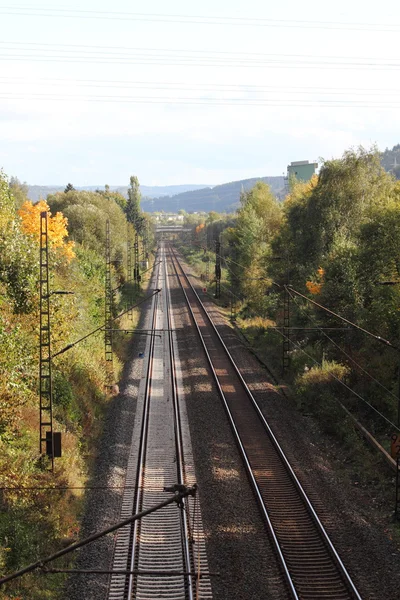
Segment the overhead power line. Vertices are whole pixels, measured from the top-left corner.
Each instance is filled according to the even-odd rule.
[[[149,48],[125,46],[114,46],[79,44],[68,44],[41,42],[29,42],[7,41],[0,41],[0,46],[7,49],[17,50],[21,48],[35,51],[53,49],[60,52],[74,52],[93,53],[101,51],[101,53],[118,51],[117,54],[126,54],[131,52],[138,53],[161,53],[163,57],[166,54],[176,54],[179,56],[187,55],[195,57],[204,55],[219,56],[223,58],[246,59],[252,58],[285,59],[290,58],[334,60],[353,61],[384,61],[388,63],[399,62],[400,58],[392,57],[376,57],[332,55],[290,53],[275,53],[209,50],[199,49],[194,50],[186,48]]]
[[[376,408],[369,402],[358,393],[349,386],[332,372],[325,369],[323,365],[307,352],[302,347],[301,345],[295,342],[278,329],[276,329],[277,333],[279,333],[282,337],[286,339],[295,347],[300,351],[312,361],[330,375],[334,379],[350,392],[364,403],[388,424],[396,430],[400,432],[400,428],[396,425],[381,412]]]
[[[288,292],[288,293],[292,292],[298,296],[301,297],[322,310],[341,320],[349,325],[381,343],[397,351],[400,351],[400,348],[396,346],[389,341],[382,337],[369,331],[337,313],[326,307],[309,298],[296,290],[291,286],[285,286],[285,288]]]
[[[207,15],[192,15],[157,13],[144,13],[130,12],[69,9],[60,9],[44,7],[15,6],[0,6],[0,14],[23,16],[82,19],[117,20],[127,20],[151,22],[190,24],[243,27],[257,27],[314,29],[360,31],[375,31],[396,32],[400,31],[400,25],[395,23],[386,24],[345,21],[319,21],[292,19],[271,19],[256,17],[238,17]]]
[[[341,101],[318,99],[320,100],[305,100],[297,99],[292,100],[285,98],[263,99],[229,98],[223,99],[213,98],[165,97],[161,96],[157,97],[113,96],[89,96],[62,94],[58,95],[33,93],[29,92],[19,94],[14,92],[0,92],[0,100],[18,100],[41,101],[45,100],[57,102],[75,102],[97,103],[144,104],[148,105],[157,104],[161,105],[165,104],[195,106],[224,106],[241,107],[245,106],[260,107],[270,107],[311,108],[315,107],[324,108],[363,108],[386,109],[400,109],[400,102],[369,101],[351,101],[345,100]]]
[[[4,76],[0,76],[0,82],[17,84],[26,86],[30,83],[36,84],[43,88],[42,83],[54,86],[77,84],[81,87],[88,87],[114,89],[142,89],[180,91],[217,91],[222,92],[231,91],[249,93],[260,93],[267,91],[272,93],[343,95],[347,96],[352,95],[377,96],[400,95],[400,88],[381,88],[377,89],[369,88],[347,88],[308,86],[281,86],[250,84],[226,83],[228,84],[199,82],[188,85],[185,81],[176,82],[158,81],[103,80],[71,78],[60,78]]]
[[[398,62],[391,62],[387,59],[357,59],[352,61],[345,58],[332,60],[324,57],[316,57],[307,59],[295,56],[291,58],[287,56],[272,58],[244,58],[234,55],[226,57],[209,54],[198,56],[176,52],[169,54],[160,50],[160,54],[149,53],[144,50],[135,54],[124,53],[114,54],[107,51],[99,52],[93,51],[63,50],[59,49],[52,51],[42,48],[17,48],[1,48],[0,59],[4,61],[75,63],[83,64],[142,65],[182,66],[199,67],[252,68],[287,69],[323,69],[353,71],[351,70],[371,71],[380,70],[391,71],[400,69],[400,59],[394,59]]]
[[[356,366],[356,368],[366,375],[380,387],[389,395],[393,397],[397,401],[399,400],[398,396],[395,394],[365,369],[351,356],[341,347],[326,333],[325,328],[319,326],[313,318],[309,316],[309,319],[316,329],[334,346],[351,362]],[[287,288],[291,297],[297,306],[299,306],[298,299],[290,292],[290,288]]]

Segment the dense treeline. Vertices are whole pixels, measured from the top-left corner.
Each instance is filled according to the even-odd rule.
[[[39,398],[38,394],[39,326],[39,216],[41,211],[48,211],[50,290],[67,290],[73,294],[52,296],[50,302],[53,354],[104,324],[105,234],[106,219],[110,222],[112,246],[112,287],[119,290],[115,295],[115,314],[121,312],[141,292],[126,282],[126,242],[128,229],[133,240],[135,225],[127,214],[127,199],[106,189],[98,192],[78,192],[71,186],[67,192],[54,194],[34,205],[27,199],[26,187],[13,178],[9,183],[4,174],[0,173],[0,486],[3,490],[0,499],[0,564],[2,572],[12,572],[56,550],[77,536],[83,497],[82,492],[67,489],[59,492],[45,491],[49,487],[83,486],[87,478],[109,398],[104,393],[106,374],[103,335],[97,333],[53,360],[53,386],[54,430],[63,432],[62,457],[55,460],[55,474],[50,473],[47,460],[39,457]],[[35,600],[60,597],[61,577],[29,574],[2,588],[0,597],[5,599],[21,597]],[[140,192],[137,185],[135,192],[142,233],[150,248],[152,234],[145,217],[140,212]],[[117,335],[115,339],[115,374],[118,379],[124,356],[124,342]],[[145,252],[141,242],[140,253]]]
[[[192,251],[199,261],[209,259],[213,262],[216,233],[220,233],[225,301],[233,297],[240,302],[239,323],[267,355],[269,363],[280,369],[283,318],[282,307],[284,293],[289,294],[291,327],[290,370],[287,376],[297,385],[308,408],[322,413],[329,429],[335,411],[332,407],[333,398],[342,400],[376,432],[389,433],[391,427],[362,401],[367,401],[394,422],[397,417],[397,374],[400,355],[386,345],[348,325],[294,293],[291,288],[377,335],[400,347],[400,226],[400,183],[382,168],[379,152],[360,149],[347,151],[342,158],[324,162],[319,174],[306,183],[292,182],[287,196],[283,203],[276,200],[268,187],[261,182],[241,196],[241,205],[234,218],[220,215],[196,224],[191,237]],[[208,240],[209,251],[203,251]],[[308,406],[314,397],[314,406]],[[339,385],[338,379],[348,386]]]

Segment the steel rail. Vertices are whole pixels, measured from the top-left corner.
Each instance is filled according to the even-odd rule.
[[[164,278],[165,283],[163,287],[165,294],[166,313],[168,333],[169,351],[169,360],[171,372],[172,396],[174,409],[175,429],[175,438],[178,484],[185,485],[184,466],[184,457],[180,411],[178,399],[178,386],[176,370],[175,353],[171,317],[171,307],[170,292],[168,280],[168,273],[167,264],[165,258],[165,250],[164,246],[162,250],[163,254]],[[185,567],[187,575],[187,588],[189,600],[193,600],[194,596],[194,587],[193,576],[191,572],[194,567],[191,558],[192,556],[188,518],[188,503],[186,499],[182,501],[184,510],[182,511],[183,521],[183,544]]]
[[[246,383],[221,336],[197,293],[183,269],[174,251],[171,249],[172,261],[179,281],[200,338],[230,421],[233,430],[244,459],[247,471],[256,493],[257,498],[267,522],[268,528],[282,565],[285,577],[293,598],[299,598],[296,586],[290,573],[288,565],[284,557],[285,553],[278,540],[278,536],[275,532],[268,510],[265,505],[260,489],[252,470],[250,462],[240,436],[237,426],[221,386],[210,355],[191,306],[181,279],[183,277],[193,294],[202,312],[222,346],[247,395],[271,441],[278,455],[297,490],[309,514],[317,528],[325,545],[338,569],[349,592],[354,599],[362,600],[345,567],[331,541],[298,479],[271,429]],[[181,272],[181,277],[178,273],[177,264]]]
[[[167,453],[171,460],[167,459],[164,477],[178,481],[177,487],[184,486],[184,456],[177,387],[178,383],[175,367],[175,357],[172,334],[169,290],[163,285],[162,294],[156,294],[153,301],[150,328],[150,339],[148,345],[144,380],[143,403],[140,415],[140,428],[137,435],[136,468],[130,477],[135,477],[134,494],[132,500],[132,509],[134,513],[140,511],[154,494],[159,494],[157,481],[155,489],[151,471],[160,464],[158,456],[157,441],[152,454],[152,436],[165,422],[159,424],[160,414],[166,416],[165,409],[159,412],[162,400],[158,393],[161,389],[164,400],[172,392],[170,425],[173,430],[173,436]],[[119,570],[127,576],[120,592],[110,591],[110,598],[116,597],[131,600],[136,597],[148,597],[157,592],[152,587],[157,579],[167,578],[176,579],[171,584],[165,583],[165,597],[172,597],[177,589],[179,597],[188,600],[194,600],[195,581],[198,575],[195,569],[188,517],[188,503],[182,499],[179,515],[175,517],[175,513],[170,511],[166,516],[160,515],[158,522],[162,533],[165,524],[168,539],[172,540],[171,554],[167,543],[167,551],[156,551],[154,564],[152,559],[154,551],[142,546],[142,537],[146,538],[153,525],[149,523],[143,530],[144,525],[136,521],[128,534],[126,562],[122,553],[123,561],[126,567]],[[154,283],[156,287],[163,277],[167,286],[168,279],[164,248],[161,248],[161,259],[156,265],[154,276]],[[159,329],[161,319],[163,319],[163,328],[167,334],[163,342],[156,343],[156,333]],[[160,371],[160,361],[163,354],[165,367]],[[150,578],[140,581],[141,576],[146,577],[147,572]],[[161,470],[165,460],[161,459]]]
[[[140,439],[140,446],[138,467],[136,481],[136,489],[134,505],[134,512],[140,512],[142,497],[144,472],[146,456],[150,398],[151,382],[151,377],[153,366],[153,358],[155,337],[153,334],[150,339],[150,345],[146,376],[145,395],[142,420]],[[137,541],[139,526],[138,520],[134,522],[130,547],[129,571],[134,571],[137,551]],[[151,332],[155,332],[157,321],[157,312],[159,296],[158,294],[154,297],[153,307],[153,311],[151,327]],[[128,580],[127,600],[132,599],[135,578],[133,574],[130,574]],[[158,263],[156,281],[159,282],[159,272],[160,268]]]

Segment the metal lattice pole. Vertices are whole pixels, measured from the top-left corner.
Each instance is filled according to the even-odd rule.
[[[210,257],[208,251],[208,245],[206,248],[207,255],[206,258],[206,268],[205,277],[207,283],[209,281],[210,273]]]
[[[139,245],[138,234],[136,231],[135,235],[134,250],[134,280],[136,284],[139,284],[140,280],[139,259]]]
[[[107,219],[106,226],[106,265],[105,288],[105,337],[104,335],[105,345],[106,377],[107,375],[106,387],[110,389],[113,385],[114,381],[113,366],[112,328],[113,298],[111,275],[111,249],[110,224]]]
[[[290,365],[289,351],[290,349],[290,297],[288,289],[286,284],[284,289],[283,304],[283,341],[282,364],[282,375],[284,376],[288,369]]]
[[[215,298],[220,298],[221,294],[221,253],[220,255],[221,248],[221,244],[218,236],[218,238],[215,242],[216,253],[215,262],[216,289],[215,290]]]
[[[51,457],[53,471],[54,467],[53,444],[53,426],[52,393],[51,352],[50,304],[49,277],[48,244],[47,212],[45,211],[40,213],[40,313],[39,372],[40,420],[40,444],[39,451],[42,456],[46,454]]]
[[[132,283],[132,245],[129,234],[129,225],[128,223],[127,238],[128,236],[127,245],[127,281],[128,285]],[[132,306],[133,302],[133,299],[130,293],[130,289],[128,286],[128,307]],[[133,316],[133,309],[129,308],[128,313],[128,318],[132,320]]]

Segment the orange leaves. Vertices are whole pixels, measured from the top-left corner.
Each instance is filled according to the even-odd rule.
[[[322,283],[315,283],[311,281],[307,281],[306,284],[306,286],[308,290],[311,294],[316,295],[320,294],[320,293],[322,289]]]
[[[306,286],[309,292],[314,295],[317,295],[321,293],[322,288],[324,281],[325,270],[321,267],[320,266],[317,270],[316,281],[308,281],[306,282]]]
[[[71,260],[75,255],[73,250],[74,242],[68,242],[64,240],[68,235],[67,227],[68,219],[59,211],[55,216],[51,216],[50,209],[45,200],[41,200],[35,204],[29,201],[25,201],[18,213],[22,220],[22,228],[25,234],[34,236],[38,241],[40,236],[40,213],[46,211],[48,214],[48,236],[50,244],[55,248],[60,248],[67,259]]]
[[[203,229],[204,229],[205,225],[206,224],[202,223],[198,225],[195,229],[195,232],[197,236]]]

